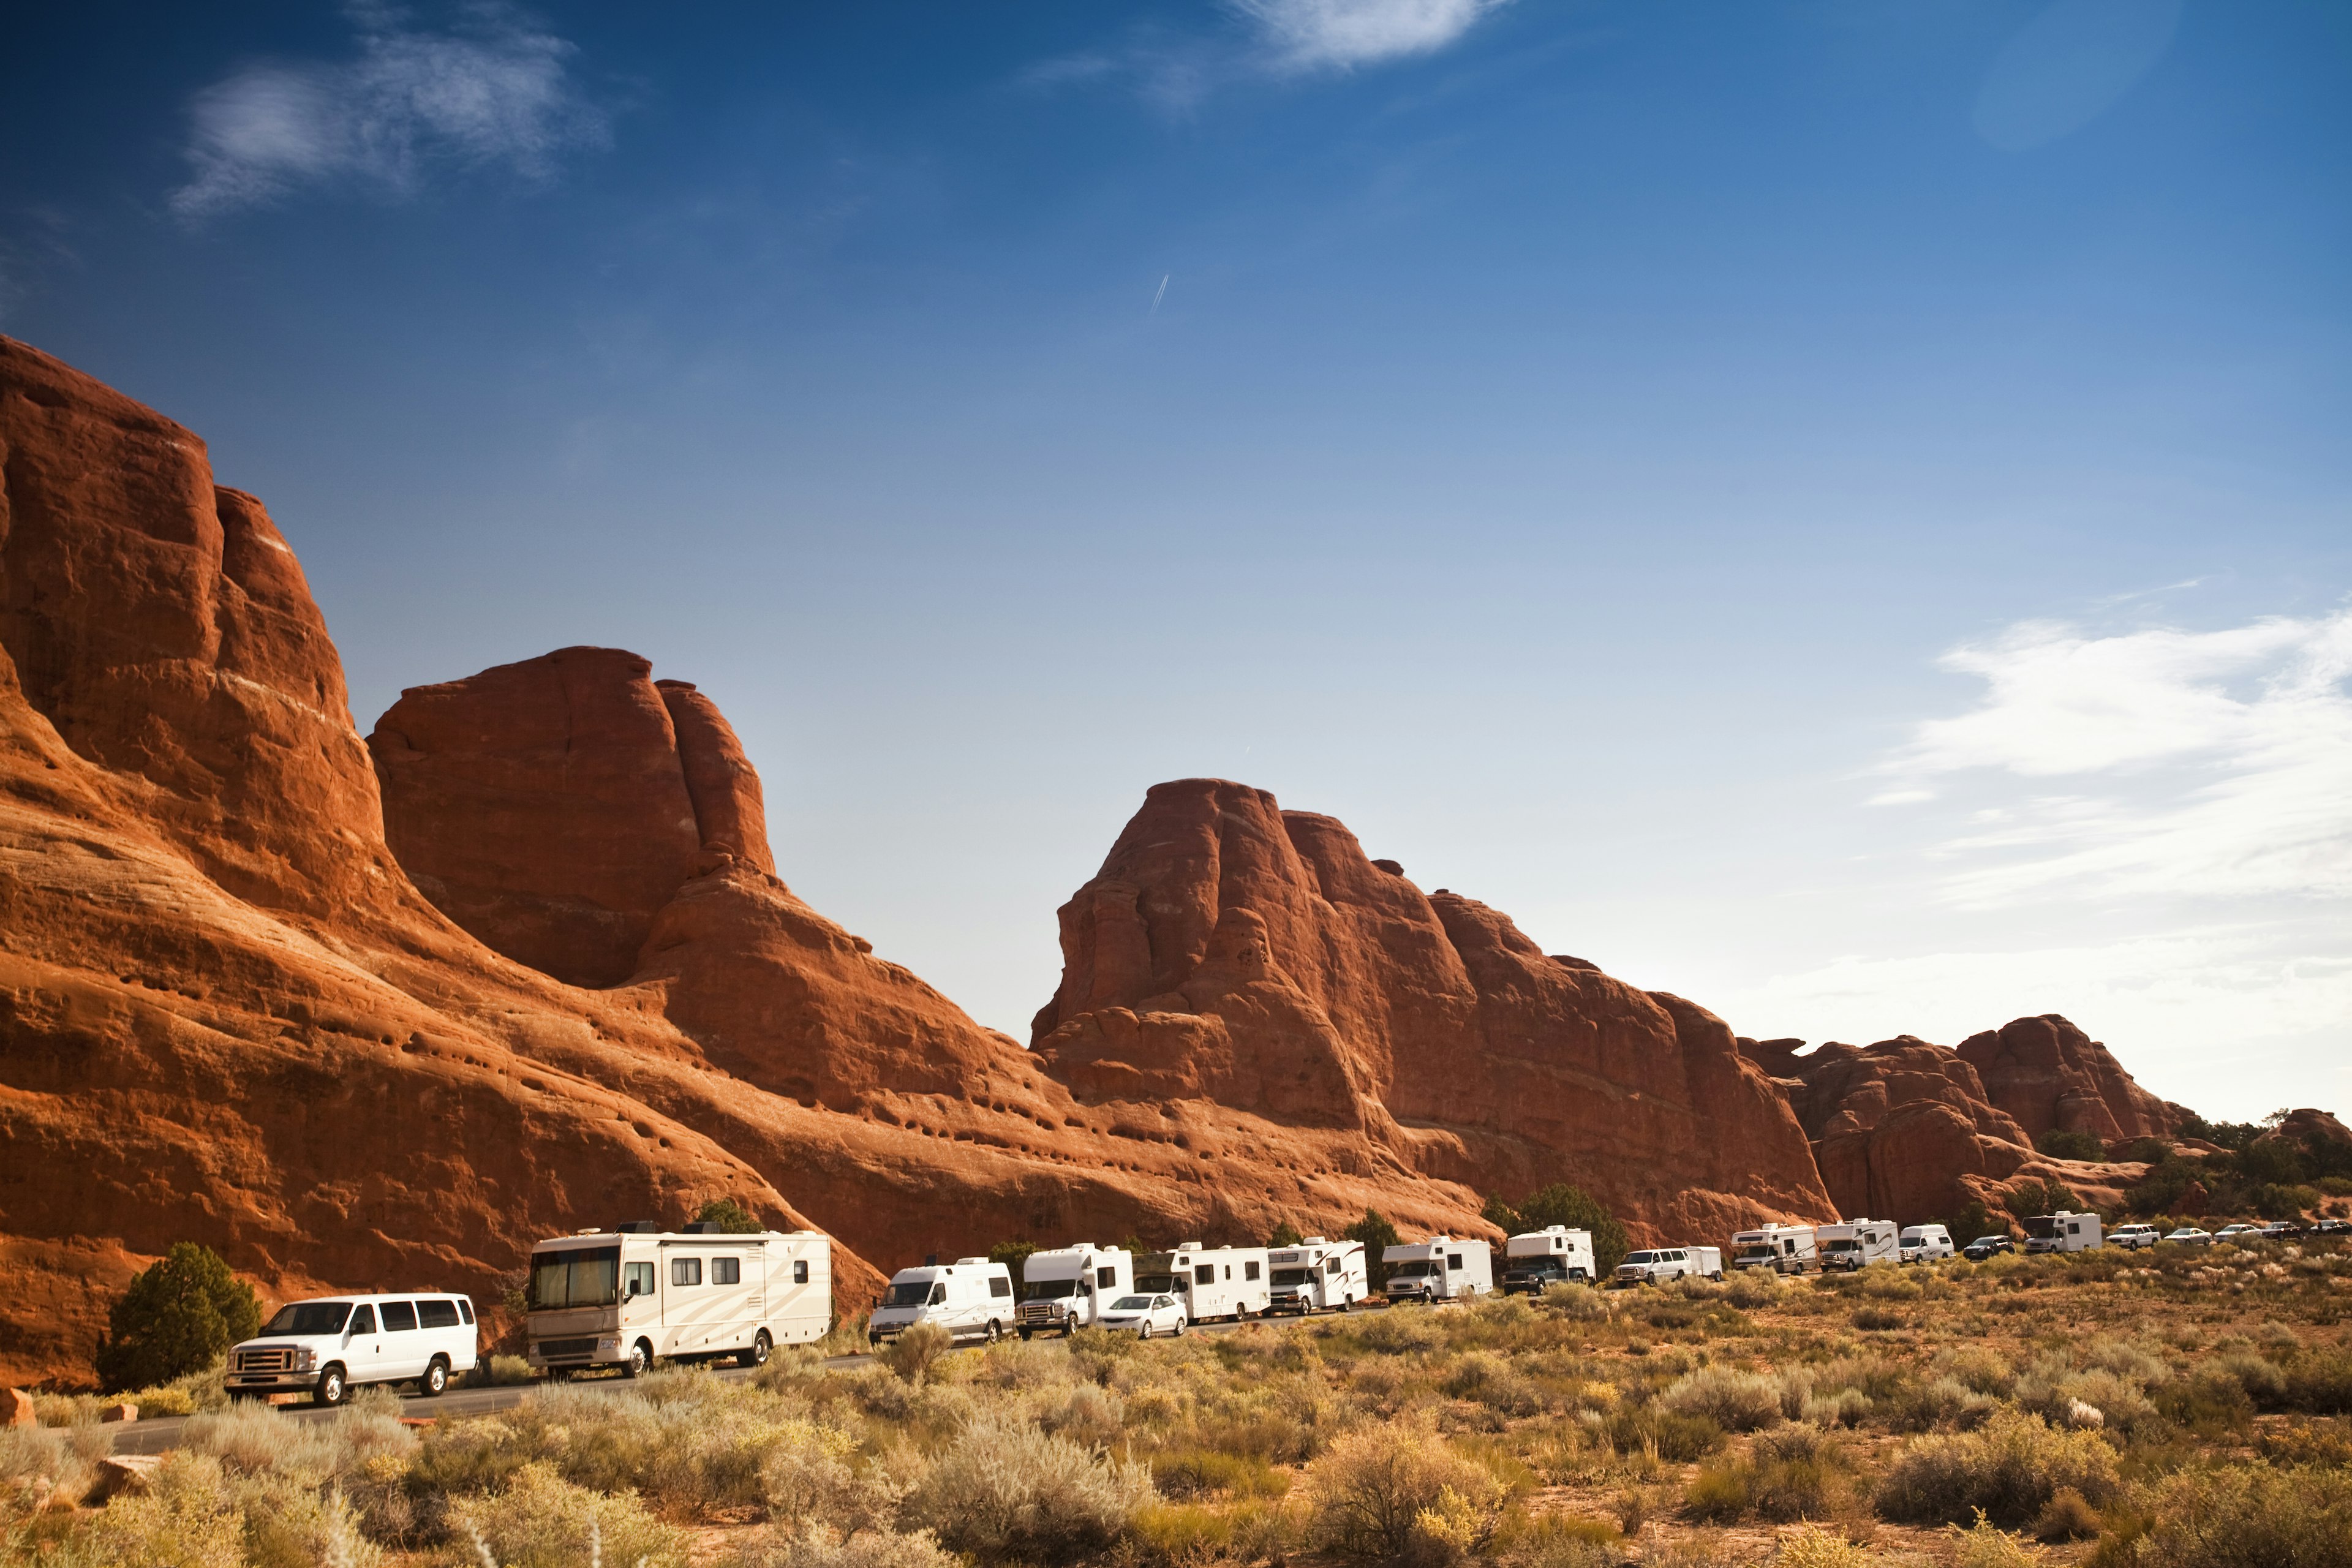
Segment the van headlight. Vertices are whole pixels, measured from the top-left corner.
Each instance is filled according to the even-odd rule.
[[[306,1372],[315,1370],[318,1363],[318,1352],[314,1348],[303,1347],[297,1351],[294,1359],[294,1366],[296,1370]]]

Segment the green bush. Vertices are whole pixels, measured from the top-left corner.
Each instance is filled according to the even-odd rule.
[[[2097,1162],[2105,1159],[2105,1150],[2101,1141],[2090,1133],[2075,1131],[2053,1129],[2035,1139],[2034,1145],[2038,1152],[2053,1158],[2074,1161]]]
[[[459,1538],[472,1542],[483,1555],[505,1568],[576,1568],[594,1557],[649,1568],[686,1568],[688,1535],[653,1518],[632,1492],[603,1493],[566,1482],[549,1463],[534,1462],[521,1467],[500,1491],[467,1500],[455,1510],[453,1521]]]
[[[1495,1197],[1487,1198],[1482,1216],[1510,1235],[1542,1229],[1557,1225],[1591,1232],[1597,1278],[1607,1279],[1622,1261],[1630,1247],[1630,1239],[1622,1223],[1604,1206],[1577,1187],[1558,1182],[1532,1193],[1515,1205]]]
[[[2340,1349],[2328,1352],[2311,1352],[2295,1358],[2284,1370],[2283,1401],[2288,1407],[2315,1414],[2336,1415],[2352,1414],[2352,1350]]]
[[[719,1197],[703,1202],[693,1216],[693,1222],[714,1227],[725,1234],[759,1234],[768,1228],[737,1200],[731,1197]]]
[[[1660,1458],[1672,1463],[1691,1463],[1724,1447],[1725,1435],[1721,1427],[1707,1416],[1661,1410],[1654,1406],[1621,1407],[1607,1418],[1604,1430],[1613,1448],[1622,1454],[1640,1453],[1654,1448]]]
[[[1317,1538],[1340,1554],[1361,1558],[1397,1559],[1416,1544],[1416,1535],[1432,1535],[1442,1557],[1454,1554],[1443,1549],[1449,1544],[1465,1551],[1485,1545],[1500,1523],[1503,1489],[1488,1471],[1457,1453],[1424,1422],[1409,1420],[1363,1428],[1340,1437],[1307,1468],[1307,1487]]]
[[[1376,1294],[1384,1291],[1396,1266],[1383,1261],[1384,1249],[1400,1245],[1402,1239],[1392,1224],[1378,1211],[1368,1207],[1361,1218],[1341,1234],[1345,1238],[1361,1244],[1365,1249],[1370,1288]]]
[[[2037,1416],[2015,1410],[1997,1413],[1977,1432],[1916,1438],[1899,1456],[1878,1488],[1877,1505],[1884,1515],[1899,1522],[1962,1524],[1980,1511],[2006,1529],[2022,1526],[2039,1516],[2061,1488],[2071,1488],[2095,1505],[2116,1495],[2119,1486],[2114,1451],[2095,1434],[2053,1428]]]
[[[1727,1432],[1750,1432],[1779,1423],[1783,1417],[1779,1380],[1771,1376],[1712,1365],[1688,1374],[1669,1387],[1657,1402],[1661,1409],[1679,1415],[1703,1416]]]
[[[258,1303],[251,1286],[237,1279],[220,1256],[197,1243],[175,1243],[163,1258],[134,1277],[110,1313],[110,1334],[100,1343],[94,1358],[99,1378],[110,1392],[167,1384],[219,1362],[230,1346],[256,1335],[260,1321]]]

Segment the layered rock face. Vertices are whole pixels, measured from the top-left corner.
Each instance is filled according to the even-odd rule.
[[[1373,862],[1334,818],[1281,809],[1268,793],[1223,780],[1185,780],[1153,787],[1094,878],[1061,910],[1064,978],[1032,1027],[1038,1058],[1087,1100],[1106,1104],[1198,1096],[1266,1116],[1351,1132],[1383,1163],[1514,1195],[1551,1181],[1572,1180],[1613,1205],[1641,1236],[1717,1234],[1765,1216],[1830,1217],[1801,1130],[1769,1079],[1741,1058],[1729,1028],[1694,1004],[1616,982],[1583,961],[1547,956],[1496,910],[1444,889],[1425,896],[1393,862]]]
[[[2168,1135],[2180,1118],[2178,1110],[2137,1085],[2103,1044],[2093,1041],[2063,1016],[2049,1015],[2014,1020],[1999,1029],[1969,1037],[1956,1048],[1959,1057],[1978,1070],[1990,1101],[2015,1120],[2032,1140],[2053,1131],[2082,1131],[2107,1142]]]

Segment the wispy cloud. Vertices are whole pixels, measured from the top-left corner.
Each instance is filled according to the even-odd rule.
[[[1436,51],[1449,46],[1507,0],[1233,0],[1234,6],[1255,25],[1274,65],[1294,70],[1344,69]]]
[[[604,141],[605,119],[582,94],[570,71],[575,46],[503,7],[476,8],[464,26],[441,32],[414,29],[398,12],[368,5],[351,12],[357,33],[357,58],[344,61],[280,61],[253,65],[201,91],[194,100],[187,155],[192,177],[170,197],[173,211],[188,220],[276,200],[305,188],[359,185],[398,195],[415,192],[432,170],[500,166],[527,178],[546,178],[563,151]]]

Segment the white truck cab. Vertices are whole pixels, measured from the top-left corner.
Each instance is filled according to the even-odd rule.
[[[1769,1268],[1782,1275],[1800,1275],[1818,1267],[1816,1229],[1810,1226],[1789,1226],[1774,1223],[1757,1229],[1739,1232],[1734,1236],[1730,1264],[1735,1269]]]
[[[1205,1248],[1199,1241],[1188,1241],[1170,1252],[1135,1255],[1135,1290],[1144,1294],[1172,1293],[1184,1307],[1187,1321],[1195,1323],[1220,1319],[1234,1320],[1265,1312],[1271,1302],[1267,1249],[1261,1247]]]
[[[1083,1242],[1066,1247],[1033,1253],[1024,1260],[1018,1310],[1019,1332],[1025,1341],[1040,1331],[1067,1332],[1098,1322],[1114,1300],[1135,1292],[1132,1254],[1122,1248]]]
[[[341,1405],[353,1386],[414,1381],[423,1396],[439,1395],[452,1378],[472,1371],[477,1363],[478,1331],[469,1297],[438,1292],[336,1296],[287,1304],[278,1310],[255,1338],[231,1347],[224,1384],[232,1400],[263,1397],[275,1393],[308,1392],[320,1405]]]
[[[1675,1278],[1692,1277],[1719,1279],[1722,1275],[1722,1257],[1720,1249],[1712,1246],[1644,1248],[1630,1252],[1612,1276],[1619,1284],[1659,1284]]]
[[[1898,1256],[1902,1263],[1930,1262],[1954,1257],[1957,1251],[1947,1227],[1941,1225],[1921,1225],[1904,1227],[1898,1237]]]
[[[1361,1243],[1344,1239],[1334,1242],[1318,1236],[1307,1237],[1297,1247],[1271,1249],[1267,1257],[1271,1274],[1268,1312],[1295,1312],[1302,1315],[1318,1310],[1347,1311],[1370,1293],[1366,1249]]]
[[[526,1297],[529,1363],[558,1378],[598,1366],[616,1366],[626,1378],[639,1375],[657,1359],[700,1361],[730,1356],[744,1366],[762,1363],[775,1343],[815,1342],[829,1331],[832,1312],[829,1238],[815,1231],[732,1234],[692,1225],[677,1232],[642,1220],[542,1241],[533,1247]]]
[[[1899,1260],[1898,1228],[1892,1221],[1852,1219],[1840,1224],[1816,1226],[1817,1247],[1822,1270],[1843,1269],[1852,1273],[1876,1264],[1894,1264]]]
[[[931,1322],[946,1330],[952,1339],[975,1339],[992,1343],[1015,1323],[1015,1304],[1010,1268],[1006,1265],[976,1257],[957,1259],[953,1264],[907,1268],[896,1273],[869,1320],[868,1342],[876,1345],[895,1339],[917,1322]]]
[[[1466,1300],[1494,1292],[1490,1244],[1483,1239],[1437,1236],[1418,1243],[1408,1243],[1384,1248],[1382,1263],[1392,1266],[1385,1294],[1390,1302]]]
[[[2050,1215],[2029,1217],[2022,1222],[2028,1237],[2024,1250],[2030,1254],[2080,1251],[2104,1247],[2101,1218],[2095,1214],[2061,1210]]]
[[[2134,1223],[2118,1226],[2105,1234],[2104,1240],[2107,1243],[2128,1249],[2137,1249],[2154,1246],[2163,1238],[2162,1234],[2156,1226],[2145,1223]]]
[[[1501,1289],[1505,1294],[1518,1293],[1538,1294],[1549,1284],[1567,1281],[1590,1282],[1595,1278],[1596,1267],[1591,1231],[1555,1226],[1509,1237],[1506,1244]]]

